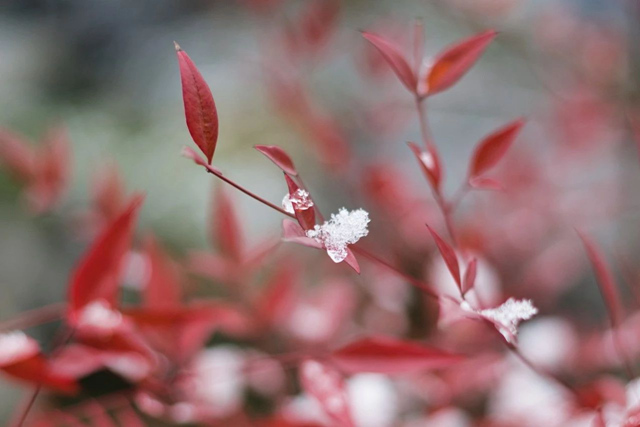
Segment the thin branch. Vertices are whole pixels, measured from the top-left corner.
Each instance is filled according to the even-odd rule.
[[[250,197],[274,210],[291,218],[296,219],[295,215],[290,213],[286,211],[280,207],[270,202],[250,191],[238,184],[234,181],[228,178],[212,169],[206,168],[207,172],[217,177]]]
[[[55,303],[46,306],[22,312],[15,316],[4,321],[0,322],[0,330],[21,330],[56,321],[62,318],[66,309],[66,303]]]

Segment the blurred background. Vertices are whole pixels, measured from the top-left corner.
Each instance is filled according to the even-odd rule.
[[[432,55],[451,43],[490,27],[500,31],[499,37],[467,77],[449,91],[428,102],[429,120],[446,169],[446,192],[453,193],[463,180],[473,145],[492,130],[522,115],[529,121],[510,158],[510,167],[501,172],[520,185],[508,202],[495,195],[473,195],[462,205],[460,219],[468,242],[478,241],[476,221],[503,243],[490,254],[512,267],[502,281],[512,280],[525,295],[536,286],[558,289],[577,317],[601,324],[601,304],[574,240],[573,226],[585,227],[603,239],[608,249],[625,252],[629,266],[638,262],[638,158],[632,131],[638,112],[638,49],[640,2],[631,0],[344,0],[334,16],[305,1],[215,0],[4,0],[0,2],[0,125],[37,144],[51,126],[64,125],[71,145],[70,178],[61,198],[47,211],[35,215],[21,196],[22,186],[7,173],[0,174],[0,319],[7,319],[21,311],[64,300],[68,275],[88,241],[80,226],[95,199],[95,183],[100,172],[118,169],[128,193],[139,190],[147,194],[139,230],[151,229],[177,254],[208,246],[207,221],[214,181],[179,154],[183,145],[193,146],[185,126],[174,40],[188,52],[211,87],[220,115],[220,137],[213,164],[247,187],[277,204],[287,191],[279,170],[252,148],[257,144],[277,144],[290,153],[315,197],[328,212],[363,206],[372,213],[372,234],[376,234],[376,219],[393,222],[393,198],[381,207],[363,190],[374,177],[369,168],[378,163],[403,173],[424,202],[432,203],[424,179],[405,143],[421,139],[411,97],[358,32],[365,29],[384,34],[409,50],[415,18],[422,20],[426,36],[426,53]],[[239,194],[232,194],[249,243],[280,235],[280,217]],[[4,380],[0,384],[0,419],[5,419],[19,397],[18,388]],[[303,19],[320,20],[320,30],[302,45],[294,36]],[[317,121],[312,123],[295,116],[295,101],[303,93]],[[548,185],[528,186],[530,175],[542,176]],[[348,155],[359,159],[361,167],[342,161]],[[53,329],[44,328],[38,337],[46,341]],[[350,187],[344,181],[364,177],[368,176]],[[438,216],[431,206],[425,215]],[[592,287],[577,287],[586,280]]]

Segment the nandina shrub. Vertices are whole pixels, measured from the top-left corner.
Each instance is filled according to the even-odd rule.
[[[339,1],[312,1],[303,5],[293,19],[271,31],[262,75],[272,106],[298,131],[301,144],[340,188],[334,189],[348,205],[333,212],[324,210],[305,169],[281,146],[256,144],[255,148],[282,176],[283,200],[269,201],[234,178],[235,173],[215,158],[221,121],[212,89],[181,45],[175,44],[186,127],[193,141],[181,153],[203,172],[201,180],[217,180],[207,231],[210,248],[175,254],[150,230],[137,230],[136,221],[144,205],[144,194],[127,191],[114,163],[107,163],[95,173],[90,204],[78,212],[56,209],[68,186],[71,150],[67,134],[58,126],[37,145],[6,129],[0,135],[0,157],[5,171],[15,179],[31,214],[54,213],[71,217],[88,245],[70,275],[66,300],[4,320],[0,337],[0,371],[31,389],[11,420],[12,425],[160,425],[173,424],[295,426],[639,425],[636,370],[639,351],[637,303],[620,291],[609,259],[587,230],[617,209],[611,193],[617,184],[615,176],[594,184],[579,182],[574,171],[617,158],[601,140],[622,127],[617,108],[634,128],[634,112],[606,97],[608,86],[616,84],[616,69],[604,67],[592,75],[576,72],[575,81],[552,105],[550,117],[542,119],[557,142],[540,141],[520,112],[478,138],[457,191],[444,184],[448,165],[441,153],[447,141],[439,141],[430,124],[430,101],[455,88],[503,35],[490,29],[467,36],[433,55],[426,55],[422,22],[385,23],[350,37],[362,38],[356,63],[372,88],[394,78],[402,95],[374,91],[375,107],[363,106],[359,117],[365,137],[384,139],[405,157],[401,168],[386,156],[360,156],[339,114],[323,107],[310,89],[307,75],[330,59],[341,10]],[[244,195],[257,203],[246,219],[269,208],[283,216],[279,239],[257,241],[248,234],[234,201]],[[574,283],[590,263],[610,323],[583,322]],[[58,331],[46,345],[29,336],[29,328],[60,320]],[[479,1],[472,6],[461,0],[463,10],[505,12],[509,4]],[[615,257],[635,296],[635,271],[624,253]],[[256,15],[273,13],[279,1],[243,1]],[[395,141],[398,130],[415,121],[420,131],[410,141]],[[411,166],[425,178],[415,183],[404,175]],[[570,58],[568,66],[590,68],[584,57]]]

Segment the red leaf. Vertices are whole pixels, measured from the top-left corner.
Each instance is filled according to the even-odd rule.
[[[607,307],[613,326],[619,325],[623,315],[623,310],[614,277],[607,264],[603,255],[593,242],[584,234],[578,231],[578,234],[582,241],[596,276],[600,291]]]
[[[74,394],[79,390],[79,386],[75,380],[67,376],[60,375],[52,371],[50,366],[42,354],[39,353],[30,357],[2,367],[2,371],[13,377],[26,381],[32,384],[39,385],[68,394]]]
[[[442,350],[421,345],[415,342],[386,337],[378,336],[366,338],[350,343],[334,352],[331,356],[331,360],[341,369],[348,373],[371,372],[386,374],[394,374],[444,368],[459,362],[463,357]]]
[[[257,301],[256,310],[258,317],[267,327],[273,326],[290,314],[294,295],[294,290],[297,279],[294,270],[288,265],[282,264],[275,272],[267,282],[264,290]]]
[[[469,177],[473,178],[477,177],[496,165],[500,159],[504,156],[509,148],[512,144],[524,124],[524,120],[518,119],[497,130],[483,139],[477,146],[474,151],[469,169]]]
[[[294,176],[299,175],[289,155],[281,148],[275,145],[256,145],[255,149],[262,153],[264,155],[283,171],[289,175]]]
[[[412,93],[416,92],[417,81],[414,72],[404,56],[395,45],[381,37],[372,33],[367,32],[363,32],[362,35],[366,39],[375,47],[376,47],[401,81]]]
[[[360,269],[359,264],[354,254],[351,249],[347,248],[347,257],[343,260],[358,274],[360,274]]]
[[[144,288],[144,301],[147,306],[156,307],[170,307],[179,305],[182,299],[182,295],[181,278],[177,266],[174,262],[164,251],[153,236],[149,236],[145,242],[145,251],[148,258],[150,270],[149,278]]]
[[[306,393],[316,399],[326,414],[330,417],[337,427],[352,427],[354,424],[351,418],[348,397],[346,392],[343,378],[336,370],[316,360],[305,360],[300,367],[300,378],[301,384]]]
[[[461,289],[460,269],[456,253],[432,228],[427,225],[427,227],[431,234],[437,246],[439,251],[447,266],[452,276],[456,282],[459,288]]]
[[[237,216],[230,198],[222,186],[218,186],[213,199],[211,207],[210,230],[210,238],[212,243],[219,248],[223,255],[237,261],[241,260],[244,254],[244,248],[242,234],[242,230]]]
[[[488,31],[483,33],[473,36],[445,49],[434,61],[433,65],[429,71],[426,80],[427,94],[432,95],[447,89],[452,86],[466,74],[468,70],[472,67],[495,37],[498,34],[494,31]]]
[[[52,367],[44,357],[41,352],[39,344],[32,338],[19,331],[0,334],[0,370],[13,377],[36,385],[40,385],[60,391],[68,393],[76,392],[78,388],[78,384],[70,377],[54,371]]]
[[[316,224],[315,215],[315,209],[312,207],[305,209],[299,209],[295,203],[292,203],[295,215],[301,227],[305,230],[313,229]],[[288,188],[290,197],[294,198],[296,193],[300,188],[285,172],[285,179],[287,183]]]
[[[477,272],[477,259],[473,258],[468,264],[463,278],[461,291],[464,296],[468,291],[472,289],[475,283],[476,276]]]
[[[301,244],[310,247],[318,249],[322,249],[322,244],[318,242],[314,239],[307,237],[305,232],[299,224],[288,219],[284,219],[282,223],[283,231],[283,241]]]
[[[98,216],[102,219],[109,221],[115,218],[122,209],[126,201],[125,196],[126,193],[124,183],[116,165],[111,162],[106,162],[102,167],[97,170],[93,177],[91,192],[93,206]]]
[[[416,157],[425,175],[434,189],[439,190],[442,176],[441,171],[441,164],[438,153],[429,146],[426,150],[423,150],[414,143],[412,142],[407,142],[410,148]]]
[[[116,306],[119,284],[120,265],[129,248],[138,211],[142,203],[143,197],[138,195],[134,197],[127,207],[112,223],[108,225],[94,241],[92,245],[81,260],[72,277],[69,289],[69,320],[75,323],[78,311],[90,302],[101,299],[112,306]]]
[[[35,154],[33,149],[29,144],[24,137],[15,134],[0,128],[0,161],[15,178],[24,182],[31,179],[35,171]]]
[[[209,164],[211,164],[218,137],[218,118],[215,103],[211,91],[195,65],[187,54],[175,42],[181,77],[183,97],[186,121],[188,128],[193,140],[206,156]]]
[[[500,191],[504,191],[504,187],[500,182],[496,180],[491,178],[481,177],[476,177],[469,179],[469,185],[473,188],[479,190]]]

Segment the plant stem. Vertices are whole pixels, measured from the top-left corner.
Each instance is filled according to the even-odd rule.
[[[446,201],[439,188],[432,186],[431,188],[433,196],[442,213],[447,230],[455,246],[457,246],[457,239],[453,223],[452,216],[453,208],[457,205],[457,201],[455,205]],[[437,149],[433,140],[426,115],[426,110],[423,97],[416,95],[415,100],[422,138],[423,142],[429,149],[435,153],[437,153]]]
[[[394,272],[401,277],[424,292],[430,297],[437,299],[449,296],[441,296],[436,293],[426,284],[400,271],[385,261],[373,254],[357,246],[352,246],[352,250],[368,258]],[[212,169],[206,168],[207,172],[219,178],[230,185],[259,202],[272,209],[291,218],[296,219],[295,215],[285,211],[285,210],[269,202],[263,198],[246,189],[237,183]]]
[[[274,210],[291,218],[296,219],[295,215],[285,211],[285,210],[278,206],[270,202],[250,191],[238,184],[232,180],[219,173],[218,173],[211,169],[206,168],[207,172],[217,177],[250,197]]]
[[[22,312],[14,317],[6,320],[0,323],[0,330],[18,330],[26,329],[55,321],[63,317],[66,307],[66,303],[55,303],[46,306]]]
[[[355,245],[350,247],[352,251],[359,254],[384,267],[393,272],[414,286],[422,291],[428,296],[439,301],[442,298],[449,299],[459,304],[461,302],[448,295],[440,295],[431,289],[429,285],[413,277],[402,272],[386,261],[358,246]]]

